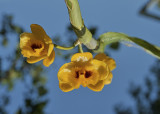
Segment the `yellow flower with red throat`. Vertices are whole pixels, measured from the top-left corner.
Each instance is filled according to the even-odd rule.
[[[83,87],[87,87],[90,89],[94,91],[101,91],[106,84],[110,84],[113,76],[112,77],[111,69],[112,71],[115,67],[115,61],[104,54],[98,54],[93,60],[93,57],[91,53],[87,52],[83,53],[77,53],[72,56],[71,61],[70,63],[67,63],[63,65],[60,69],[58,73],[59,85],[60,89],[65,92],[66,92],[70,91],[74,89],[78,89],[80,86],[81,84]],[[102,55],[104,56],[101,56]]]
[[[50,37],[49,37],[41,26],[36,24],[32,24],[31,27],[30,25],[32,33],[22,33],[20,36],[20,44],[21,52],[24,57],[27,57],[27,62],[30,63],[35,63],[43,59],[43,62],[44,66],[48,67],[49,66],[53,63],[55,57],[55,53],[53,49],[54,47],[54,46]]]

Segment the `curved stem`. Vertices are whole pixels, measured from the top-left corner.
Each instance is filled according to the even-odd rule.
[[[70,47],[65,47],[54,44],[54,47],[58,49],[65,50],[70,50],[74,48],[76,46],[74,45]]]

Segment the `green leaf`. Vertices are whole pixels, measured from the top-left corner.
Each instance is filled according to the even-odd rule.
[[[106,33],[103,34],[99,37],[100,47],[98,50],[95,51],[100,52],[104,51],[105,46],[112,43],[125,41],[134,43],[141,47],[148,53],[158,58],[159,60],[160,58],[160,47],[153,45],[146,41],[135,37],[129,37],[128,35],[121,33],[111,32]]]

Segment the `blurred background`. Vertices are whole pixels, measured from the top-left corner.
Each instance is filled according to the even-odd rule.
[[[113,79],[111,85],[106,85],[101,92],[94,92],[86,88],[80,87],[79,89],[66,93],[62,92],[59,88],[57,76],[58,69],[66,62],[70,62],[70,58],[74,53],[78,52],[77,47],[71,51],[62,51],[55,49],[56,53],[56,57],[54,63],[48,68],[43,66],[42,61],[35,64],[28,64],[21,54],[19,47],[19,35],[23,32],[31,32],[30,27],[31,24],[40,24],[57,45],[67,46],[71,46],[76,39],[76,37],[70,25],[68,13],[64,0],[0,0],[0,114],[160,114],[160,61],[144,52],[141,48],[135,45],[124,45],[124,43],[115,43],[106,47],[106,53],[116,60],[117,67],[113,72]],[[107,32],[120,32],[128,34],[127,35],[141,38],[153,44],[160,46],[160,0],[97,0],[79,0],[82,16],[86,26],[90,29],[96,39],[101,34]],[[85,49],[87,51],[91,51],[86,49]]]

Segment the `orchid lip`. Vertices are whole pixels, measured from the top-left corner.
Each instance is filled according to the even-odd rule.
[[[42,45],[40,44],[32,44],[31,47],[33,50],[42,48]]]
[[[83,77],[88,78],[92,76],[92,72],[90,71],[86,71],[82,72],[80,71],[76,71],[76,76],[74,77],[78,79],[80,76],[85,76]]]

